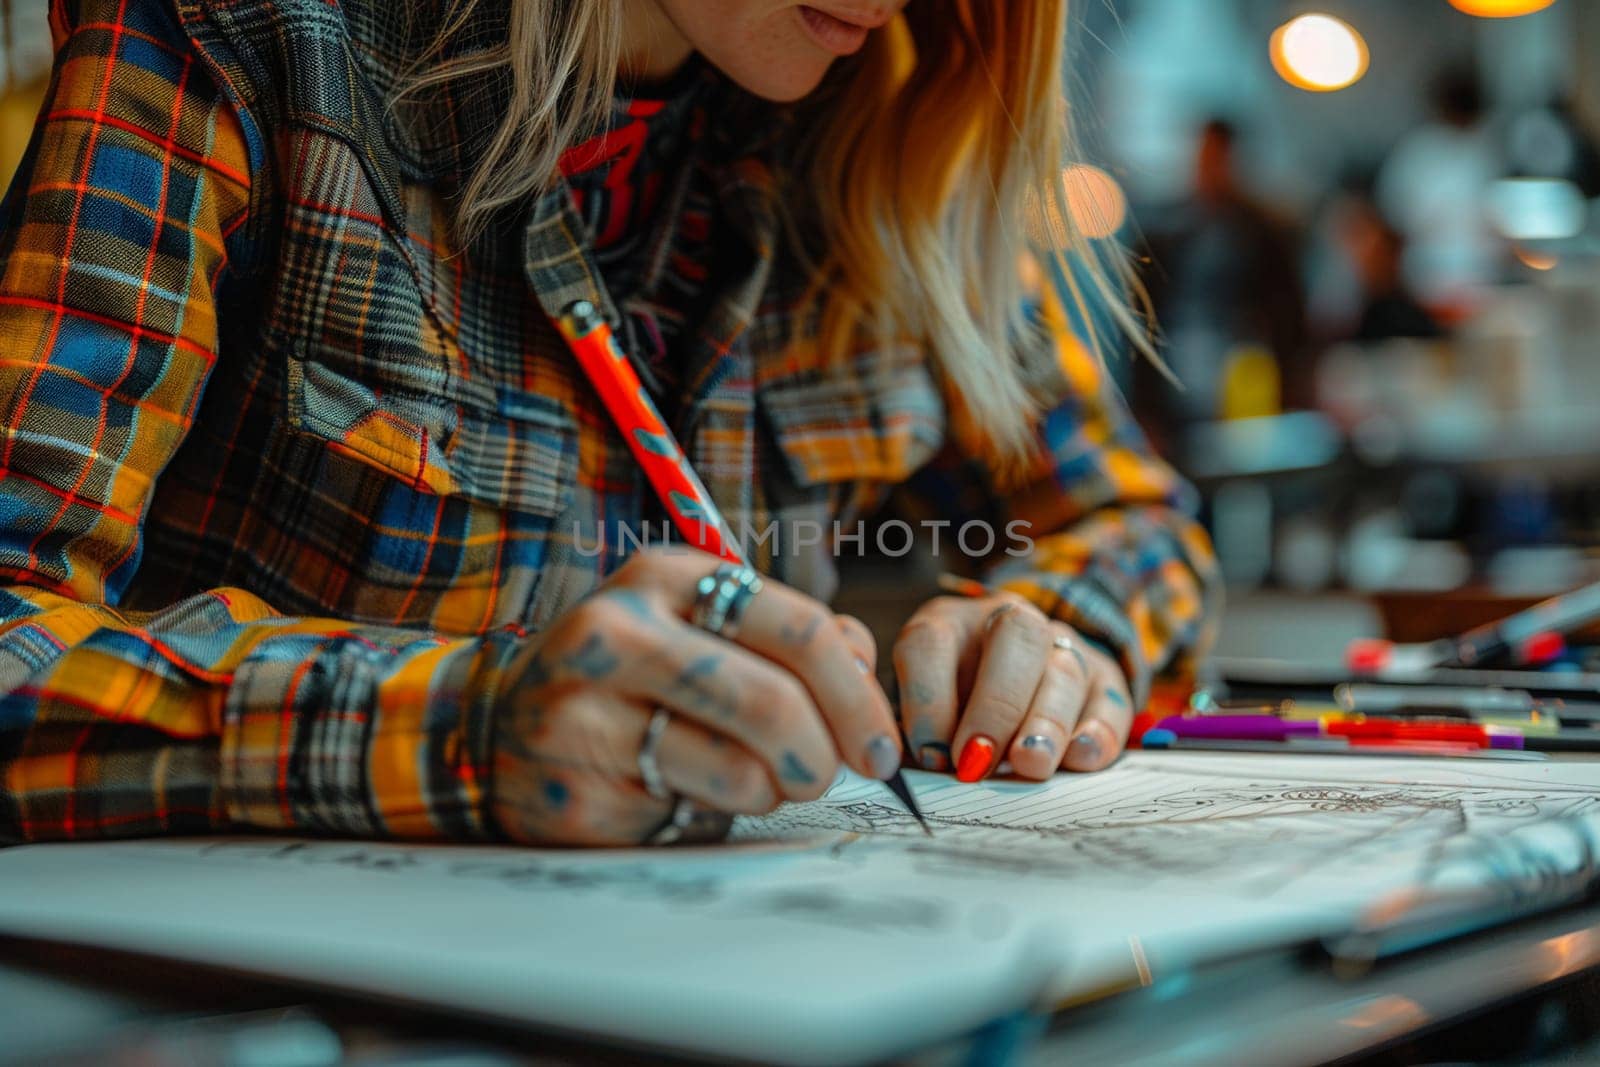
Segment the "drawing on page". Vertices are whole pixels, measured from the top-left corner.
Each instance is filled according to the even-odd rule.
[[[1553,819],[1578,824],[1586,816],[1600,816],[1600,791],[1575,787],[1532,787],[1526,782],[1461,785],[1342,782],[1220,771],[1171,773],[1157,766],[1124,766],[1094,779],[1059,779],[1047,786],[952,789],[938,782],[923,793],[924,814],[936,832],[932,841],[872,784],[860,783],[837,789],[820,803],[787,806],[762,819],[742,820],[735,832],[742,840],[843,831],[857,836],[837,847],[839,858],[848,861],[887,848],[909,855],[920,873],[984,879],[998,874],[1124,885],[1130,879],[1203,878],[1207,884],[1260,896],[1276,892],[1321,869],[1351,876],[1406,860],[1422,875],[1466,854],[1505,869],[1524,870],[1531,859],[1498,854],[1492,842],[1518,825]]]
[[[945,898],[905,884],[903,873],[928,875],[941,885],[1009,878],[1111,888],[1195,884],[1256,899],[1309,884],[1355,884],[1403,872],[1424,880],[1474,876],[1496,884],[1561,876],[1591,850],[1587,837],[1556,834],[1532,842],[1507,833],[1520,827],[1600,826],[1600,785],[1547,783],[1537,775],[1434,772],[1420,780],[1319,778],[1296,767],[1182,763],[1134,759],[1092,777],[1060,777],[1047,784],[992,782],[971,786],[920,775],[916,786],[935,836],[929,839],[878,783],[847,779],[816,803],[784,806],[769,816],[736,820],[732,848],[591,854],[507,850],[419,851],[395,845],[237,841],[210,845],[205,854],[214,862],[340,867],[401,877],[438,875],[528,893],[602,895],[690,909],[715,908],[745,917],[768,916],[862,930],[933,929],[955,920],[935,905]],[[887,884],[832,883],[865,868],[895,874]],[[800,879],[775,889],[768,876],[803,869]]]

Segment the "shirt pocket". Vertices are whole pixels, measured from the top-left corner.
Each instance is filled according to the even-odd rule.
[[[944,440],[945,416],[942,400],[926,366],[920,361],[892,364],[865,378],[812,370],[771,379],[758,388],[758,403],[789,480],[798,488],[832,486],[856,492],[845,510],[856,510],[863,499],[905,480],[936,453]]]
[[[360,376],[301,347],[287,363],[287,418],[290,431],[319,438],[334,453],[361,463],[419,493],[460,498],[529,515],[555,517],[565,510],[574,495],[577,465],[577,424],[558,399],[517,391],[438,372],[434,363],[366,356]]]

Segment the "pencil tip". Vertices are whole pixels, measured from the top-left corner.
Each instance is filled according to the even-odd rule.
[[[885,786],[899,799],[908,811],[919,823],[925,834],[931,837],[931,829],[922,813],[908,784],[905,780],[902,772],[897,771],[894,775],[884,781]]]

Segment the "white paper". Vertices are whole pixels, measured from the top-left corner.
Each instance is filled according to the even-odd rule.
[[[796,1063],[861,1061],[893,1055],[970,1029],[1040,997],[1079,994],[1221,951],[1335,930],[1380,896],[1395,889],[1533,880],[1583,864],[1600,832],[1600,763],[1512,763],[1134,753],[1098,776],[1062,776],[1042,785],[1002,782],[961,785],[941,776],[907,774],[935,831],[928,839],[880,784],[845,778],[823,800],[737,823],[734,844],[708,849],[600,853],[247,838],[30,846],[0,852],[0,930],[100,944],[445,1006],[468,1013],[681,1050]]]

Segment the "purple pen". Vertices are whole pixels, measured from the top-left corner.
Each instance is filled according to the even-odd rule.
[[[1168,730],[1180,737],[1198,737],[1249,740],[1280,740],[1292,737],[1315,737],[1321,734],[1320,723],[1314,720],[1287,720],[1268,715],[1206,715],[1202,716],[1174,716],[1163,719],[1157,724],[1157,728]]]

